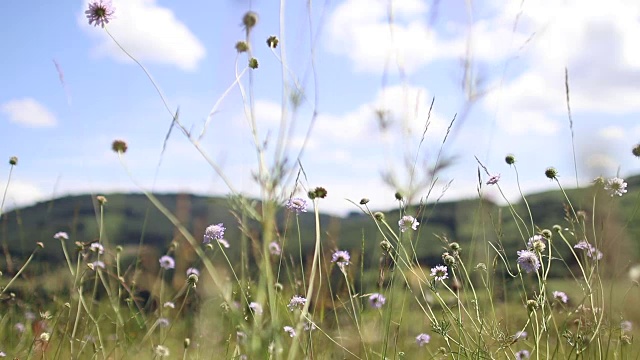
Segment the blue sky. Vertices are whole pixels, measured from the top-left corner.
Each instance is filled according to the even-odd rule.
[[[523,190],[534,191],[555,187],[544,176],[545,167],[556,166],[565,185],[576,184],[564,84],[565,66],[569,73],[579,181],[584,184],[596,176],[625,176],[640,173],[640,161],[630,155],[630,148],[640,141],[640,47],[640,5],[632,1],[613,1],[605,8],[597,1],[553,1],[521,2],[491,0],[475,2],[471,10],[465,1],[387,0],[350,0],[315,2],[310,10],[303,1],[287,1],[281,17],[279,1],[209,1],[113,0],[117,17],[106,27],[116,40],[149,70],[173,110],[179,107],[181,123],[199,135],[213,107],[247,65],[246,54],[237,55],[233,45],[245,37],[240,18],[250,9],[259,14],[259,23],[251,34],[253,55],[259,60],[259,69],[246,71],[240,80],[245,91],[253,86],[258,137],[273,153],[281,117],[283,83],[291,90],[297,83],[304,99],[295,113],[287,105],[286,120],[296,125],[288,139],[290,160],[294,162],[315,110],[318,116],[301,160],[309,180],[303,186],[324,186],[330,191],[322,210],[343,214],[354,209],[347,199],[370,198],[373,209],[393,206],[394,188],[383,183],[381,173],[391,173],[403,185],[409,181],[403,158],[419,159],[415,172],[422,177],[436,161],[446,130],[454,115],[458,115],[440,158],[454,158],[453,165],[441,172],[430,198],[454,199],[477,196],[477,155],[493,173],[502,173],[501,186],[509,198],[518,198],[515,174],[502,160],[507,153],[516,154]],[[4,86],[0,87],[0,158],[20,157],[9,189],[6,206],[24,205],[65,194],[139,190],[110,148],[113,139],[124,139],[130,145],[124,159],[136,182],[157,192],[187,191],[202,194],[227,194],[227,186],[180,131],[173,131],[159,169],[160,153],[171,119],[157,93],[140,68],[127,58],[103,29],[89,26],[83,14],[87,1],[8,0],[0,4],[0,46],[5,49],[0,74]],[[258,165],[239,87],[233,86],[211,117],[200,145],[221,168],[236,189],[252,196],[258,193],[252,177]],[[419,146],[432,97],[436,101],[424,142]],[[269,35],[277,35],[283,44],[272,52],[264,42]],[[387,115],[388,129],[381,132],[375,113],[382,109]],[[498,189],[486,188],[483,195],[499,201]],[[282,50],[288,67],[283,82]],[[3,189],[8,175],[8,165],[0,179]],[[292,182],[286,184],[283,194],[295,189]],[[390,2],[393,22],[388,24]],[[415,199],[428,194],[424,188]]]

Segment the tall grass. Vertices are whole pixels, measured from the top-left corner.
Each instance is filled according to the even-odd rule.
[[[1,279],[0,346],[3,355],[23,359],[110,359],[133,358],[233,359],[416,359],[421,358],[482,359],[488,358],[583,359],[638,358],[640,351],[634,344],[633,321],[640,321],[640,314],[630,306],[640,300],[636,284],[615,278],[607,268],[619,265],[607,260],[611,240],[605,237],[612,224],[608,215],[627,188],[622,178],[601,179],[581,191],[591,196],[589,208],[575,208],[576,201],[561,187],[556,169],[550,168],[542,175],[557,182],[566,211],[552,228],[541,228],[523,192],[521,204],[511,204],[502,191],[500,177],[479,162],[475,216],[467,220],[475,229],[470,239],[454,239],[438,234],[440,245],[423,241],[439,199],[430,198],[440,170],[447,166],[439,151],[429,179],[416,179],[418,154],[427,136],[429,119],[414,154],[406,153],[407,182],[404,189],[388,174],[389,183],[396,186],[397,211],[390,213],[372,211],[366,198],[352,204],[378,228],[376,238],[360,238],[361,247],[347,249],[329,240],[319,214],[324,200],[332,191],[312,184],[303,169],[300,154],[289,150],[293,131],[301,86],[286,62],[284,25],[278,38],[269,37],[268,45],[281,65],[283,87],[281,119],[274,147],[266,148],[255,113],[254,72],[260,70],[251,50],[262,43],[251,36],[259,17],[248,11],[242,20],[247,34],[238,44],[234,80],[213,107],[211,115],[231,90],[240,92],[257,160],[256,181],[261,193],[255,200],[237,191],[201,143],[210,120],[197,136],[188,130],[170,107],[147,69],[112,38],[139,66],[164,102],[170,120],[228,185],[230,207],[237,222],[222,224],[215,219],[195,229],[178,211],[174,213],[130,173],[126,160],[127,143],[114,140],[113,149],[131,180],[175,229],[174,239],[159,256],[149,254],[141,239],[132,262],[126,249],[109,243],[104,235],[108,198],[97,197],[98,239],[75,239],[66,233],[51,234],[57,241],[32,244],[33,252],[17,271],[8,271]],[[40,248],[61,245],[66,264],[46,273],[32,266]],[[497,187],[517,228],[504,229],[501,215],[483,199],[487,187]],[[23,291],[35,278],[60,285],[45,302]],[[300,217],[313,216],[314,237],[311,252],[304,253]],[[425,264],[419,249],[437,246],[442,254],[440,261]],[[518,253],[503,241],[505,231],[513,231],[521,240]],[[509,154],[504,161],[514,172],[520,188],[517,159]],[[224,238],[226,227],[240,228],[239,239]],[[240,247],[240,262],[229,255],[229,247]],[[428,195],[417,201],[417,187],[426,187]],[[364,243],[379,240],[380,248],[372,251]],[[306,133],[309,139],[316,119],[315,110]],[[379,259],[376,266],[365,266],[365,259]],[[304,98],[315,109],[318,98]],[[453,120],[439,148],[444,148]],[[16,161],[12,159],[7,188]],[[310,64],[316,66],[312,48]]]

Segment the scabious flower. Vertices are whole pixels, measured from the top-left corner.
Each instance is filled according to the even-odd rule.
[[[65,232],[56,232],[58,233],[54,234],[53,238],[59,240],[68,240],[69,238],[68,234]]]
[[[350,256],[348,252],[349,251],[339,250],[333,253],[331,262],[335,262],[338,266],[343,267],[349,265],[350,261]]]
[[[419,223],[414,217],[409,215],[404,215],[398,222],[401,232],[405,232],[407,230],[411,228],[413,230],[417,230]]]
[[[542,252],[546,246],[546,240],[542,235],[538,234],[528,239],[527,245],[527,249],[530,250],[541,250],[538,252]]]
[[[382,307],[385,303],[386,299],[382,294],[378,293],[374,293],[369,296],[369,303],[371,307],[378,309]]]
[[[594,246],[589,243],[585,240],[582,240],[577,244],[573,247],[577,249],[586,250],[587,252],[587,257],[589,257],[593,259],[598,260],[602,259],[603,255],[603,253]]]
[[[295,214],[299,214],[303,212],[307,212],[307,201],[301,198],[291,198],[291,199],[286,200],[285,207],[291,211],[297,213]]]
[[[622,332],[631,332],[632,330],[632,324],[630,321],[626,320],[622,321],[621,320],[620,327]]]
[[[552,294],[554,299],[555,299],[565,304],[568,303],[568,297],[565,292],[559,291],[554,291]]]
[[[448,270],[447,266],[441,265],[439,265],[432,268],[431,267],[431,272],[430,276],[434,277],[435,281],[442,281],[448,278]]]
[[[105,268],[105,263],[99,260],[91,263],[92,267],[94,271],[98,268],[106,269]]]
[[[157,321],[158,326],[164,328],[168,327],[170,323],[168,319],[166,318],[159,318]]]
[[[269,245],[269,251],[272,255],[276,256],[280,256],[282,251],[280,245],[276,242],[271,242]]]
[[[156,345],[154,349],[155,355],[161,358],[166,357],[168,357],[170,354],[169,350],[166,346],[160,345]]]
[[[430,336],[429,335],[425,333],[422,333],[416,336],[416,343],[420,346],[422,347],[423,346],[426,344],[428,344],[430,340]]]
[[[530,352],[527,350],[521,350],[515,353],[515,359],[518,360],[522,360],[529,359],[530,355]]]
[[[627,183],[622,179],[617,177],[613,177],[615,178],[608,179],[604,186],[604,189],[610,192],[610,196],[612,197],[616,195],[621,196],[625,193],[627,192]]]
[[[92,252],[96,252],[99,254],[103,254],[104,252],[104,246],[99,243],[93,243],[90,245],[90,249]]]
[[[289,336],[293,338],[294,337],[296,336],[296,333],[294,328],[290,326],[284,326],[283,328],[285,332],[289,334]]]
[[[26,329],[25,325],[23,323],[19,322],[14,325],[15,330],[21,333],[23,333]]]
[[[200,276],[200,273],[198,269],[191,267],[186,270],[186,275],[188,278],[191,274],[192,275]]]
[[[306,331],[312,331],[316,329],[316,327],[314,323],[309,321],[305,321],[303,324],[303,329]]]
[[[168,301],[163,304],[163,307],[168,308],[176,309],[175,308],[175,303],[173,302]]]
[[[253,312],[257,314],[262,314],[263,312],[263,310],[262,305],[256,302],[251,302],[249,305],[249,307]]]
[[[89,25],[100,26],[104,28],[104,25],[108,23],[112,19],[116,9],[112,6],[111,1],[107,0],[97,0],[89,3],[89,8],[85,12],[87,18],[89,22]]]
[[[304,306],[307,300],[307,299],[298,295],[294,295],[290,301],[288,305],[289,310],[292,311],[296,308],[300,308]]]
[[[215,240],[219,240],[223,239],[226,228],[223,225],[223,223],[220,223],[216,225],[211,225],[206,228],[203,243],[207,244]]]
[[[514,336],[514,340],[522,339],[526,339],[528,335],[529,334],[525,331],[518,331]]]
[[[527,250],[521,250],[517,252],[518,257],[517,261],[518,265],[524,270],[528,273],[534,272],[538,270],[541,265],[539,260],[537,256],[533,251]]]
[[[497,184],[500,179],[501,174],[497,174],[490,177],[488,181],[485,183],[488,185],[493,185]]]
[[[163,269],[167,270],[175,268],[175,262],[173,258],[167,255],[163,255],[159,260],[160,265]]]

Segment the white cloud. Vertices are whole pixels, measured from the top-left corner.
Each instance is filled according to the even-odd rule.
[[[115,17],[108,25],[109,31],[120,44],[138,60],[174,65],[183,70],[192,71],[196,69],[198,64],[205,56],[205,48],[187,26],[175,17],[174,13],[169,9],[158,5],[155,0],[114,0]],[[94,47],[92,51],[101,56],[108,56],[117,60],[125,62],[131,61],[106,33],[103,29],[90,27],[87,23],[83,10],[79,23],[81,27],[99,39],[99,44]],[[85,5],[90,1],[85,0]]]
[[[46,199],[45,192],[38,186],[35,183],[18,179],[15,179],[11,181],[7,190],[7,196],[3,210],[3,212],[19,207],[30,205],[38,201],[42,201]],[[6,183],[0,183],[3,190],[6,186]]]
[[[605,8],[599,1],[586,0],[560,2],[548,0],[525,3],[519,18],[518,37],[533,35],[522,51],[512,54],[520,60],[519,75],[499,86],[504,79],[497,79],[495,93],[488,96],[485,105],[489,111],[499,111],[498,122],[504,129],[514,132],[532,131],[539,134],[553,134],[560,121],[566,121],[566,104],[564,84],[564,67],[568,68],[569,74],[571,105],[574,116],[583,113],[612,114],[630,114],[640,111],[640,90],[636,85],[640,79],[640,51],[637,45],[637,39],[640,35],[640,3],[622,0],[609,2]],[[504,10],[493,21],[500,22],[507,18],[515,19],[518,9],[511,7]],[[545,125],[521,125],[514,127],[511,122],[534,115],[538,122]]]
[[[19,124],[29,127],[52,127],[56,125],[57,121],[54,115],[43,105],[34,99],[32,98],[24,98],[20,99],[14,99],[6,102],[0,105],[0,111],[6,115],[10,121]]]
[[[610,126],[600,129],[599,133],[603,138],[611,140],[620,140],[625,138],[625,132],[623,128],[619,126]]]
[[[447,57],[455,57],[464,50],[464,43],[442,41],[434,30],[428,26],[425,20],[428,8],[424,0],[404,0],[391,2],[393,8],[394,22],[390,25],[388,19],[388,11],[389,1],[377,0],[347,0],[337,6],[328,21],[328,34],[327,47],[334,53],[347,56],[351,60],[356,71],[364,71],[379,72],[388,64],[392,70],[399,64],[405,71],[412,72],[436,59]]]

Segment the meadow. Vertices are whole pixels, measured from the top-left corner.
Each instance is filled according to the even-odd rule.
[[[420,168],[417,160],[407,166],[407,178],[412,181],[417,169],[429,174],[424,196],[413,186],[387,193],[398,205],[393,209],[371,208],[367,197],[352,201],[354,212],[343,218],[322,213],[323,202],[333,191],[308,179],[299,154],[287,152],[288,134],[295,119],[284,114],[276,140],[267,146],[258,130],[252,94],[252,72],[262,70],[251,49],[266,45],[276,54],[282,45],[276,36],[254,40],[250,33],[258,23],[258,14],[248,11],[241,20],[247,37],[237,43],[236,81],[230,86],[242,94],[259,164],[254,175],[260,198],[240,194],[195,134],[182,123],[178,112],[166,107],[173,128],[186,139],[228,186],[227,198],[213,198],[184,194],[157,194],[140,185],[140,193],[69,196],[10,211],[2,211],[14,171],[20,171],[19,157],[10,157],[7,184],[0,207],[3,253],[0,269],[0,357],[19,359],[522,359],[639,359],[640,349],[634,339],[640,319],[640,271],[636,241],[639,235],[640,177],[600,177],[578,188],[564,189],[555,168],[549,167],[538,178],[558,185],[555,191],[522,195],[516,203],[502,197],[503,206],[485,199],[486,189],[502,189],[501,176],[477,160],[477,198],[445,203],[432,190],[440,172],[449,165],[439,155],[429,171]],[[91,1],[86,11],[88,23],[107,31],[117,12],[106,0]],[[125,162],[130,143],[114,138],[111,150],[133,182],[139,184]],[[502,165],[517,175],[520,164],[516,155],[504,154]],[[162,92],[142,63],[133,59],[166,105]],[[293,90],[283,101],[294,110],[302,97]],[[640,161],[640,144],[628,151],[628,161]],[[445,147],[448,133],[438,146]],[[289,71],[282,60],[282,73]]]

